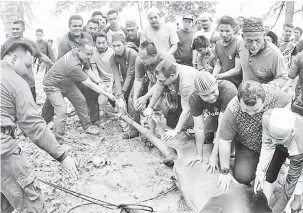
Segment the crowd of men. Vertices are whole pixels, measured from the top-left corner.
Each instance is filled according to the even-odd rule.
[[[46,212],[45,206],[38,181],[15,138],[14,132],[18,123],[21,129],[32,141],[58,161],[72,178],[78,179],[78,172],[74,161],[63,148],[67,115],[67,106],[65,97],[71,102],[86,134],[98,134],[101,121],[124,109],[138,124],[143,115],[148,118],[148,128],[155,133],[156,124],[152,118],[153,113],[162,113],[170,129],[165,133],[163,140],[170,140],[185,130],[196,136],[196,155],[185,163],[190,167],[209,159],[203,159],[203,144],[213,142],[214,146],[209,161],[209,172],[220,171],[218,185],[222,191],[228,190],[231,181],[254,186],[255,192],[263,190],[274,213],[282,213],[292,197],[291,207],[295,211],[300,211],[303,188],[303,99],[301,95],[303,75],[302,29],[287,23],[283,25],[283,35],[279,38],[260,18],[223,16],[217,21],[215,30],[211,28],[213,20],[211,14],[203,13],[196,18],[191,14],[184,14],[181,28],[177,30],[160,21],[160,11],[153,7],[147,14],[149,25],[139,32],[136,20],[125,20],[125,26],[120,25],[118,12],[112,9],[105,15],[98,11],[94,12],[85,25],[81,16],[73,14],[68,21],[69,32],[61,38],[55,57],[52,47],[52,39],[47,42],[43,40],[43,29],[36,29],[37,42],[23,37],[25,26],[23,21],[14,21],[11,34],[1,49],[1,212],[11,212],[15,209],[21,212]],[[37,72],[44,72],[43,87],[47,97],[40,116],[36,104],[36,94],[33,61],[38,64]],[[273,185],[287,157],[289,161],[289,169],[286,180],[277,202],[273,203]],[[124,140],[140,136],[138,130],[120,121]],[[46,125],[53,121],[52,131]],[[234,165],[230,166],[230,158],[234,158]],[[100,111],[104,112],[106,116],[100,118]]]

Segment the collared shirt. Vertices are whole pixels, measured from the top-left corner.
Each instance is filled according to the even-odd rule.
[[[113,80],[113,73],[118,73],[118,65],[114,57],[115,54],[113,49],[110,47],[108,47],[106,51],[103,53],[99,53],[96,47],[94,49],[93,56],[90,61],[91,64],[96,64],[98,70],[99,76],[103,81],[104,82],[112,82]]]
[[[79,42],[75,41],[73,36],[72,36],[69,31],[65,36],[64,35],[61,39],[58,48],[58,53],[57,60],[58,60],[68,52],[72,49],[74,48],[78,48],[80,46]],[[94,41],[93,40],[92,36],[89,33],[83,32],[81,34],[81,39],[86,39],[90,41]]]
[[[243,81],[250,80],[258,81],[258,82],[271,85],[272,86],[280,88],[286,84],[287,78],[287,67],[284,61],[283,55],[280,51],[275,45],[271,43],[265,42],[265,46],[263,50],[259,51],[258,53],[254,55],[250,54],[249,50],[246,47],[244,41],[240,47],[239,53],[241,64],[243,77]]]
[[[55,137],[47,126],[43,118],[39,115],[39,111],[35,103],[28,84],[5,62],[1,60],[1,79],[0,83],[1,87],[1,114],[1,127],[9,127],[15,130],[17,123],[22,131],[38,146],[50,154],[53,158],[57,159],[65,153],[63,147],[58,144]],[[18,148],[18,144],[16,140],[12,138],[12,136],[1,133],[1,156],[8,155],[14,152]]]
[[[231,140],[235,139],[236,142],[242,144],[251,150],[259,154],[261,150],[262,138],[262,116],[267,110],[280,107],[282,108],[286,106],[290,101],[289,96],[283,91],[277,88],[272,87],[267,85],[262,85],[265,91],[266,96],[264,102],[264,106],[261,112],[251,115],[247,113],[242,111],[239,102],[238,97],[235,97],[231,100],[226,109],[223,116],[220,129],[219,134],[220,139],[227,140]]]
[[[137,52],[131,48],[126,47],[124,52],[122,56],[114,55],[116,56],[114,56],[119,66],[119,69],[121,74],[124,81],[124,83],[122,87],[122,91],[126,91],[125,92],[131,88],[133,84],[135,76],[135,64],[137,57]]]
[[[57,61],[45,75],[43,81],[44,88],[45,87],[54,87],[58,88],[63,92],[67,92],[75,82],[82,82],[86,80],[88,76],[86,74],[82,69],[82,64],[80,60],[76,54],[77,49],[74,49],[69,52]]]
[[[6,50],[13,42],[17,41],[21,41],[25,42],[31,46],[34,52],[33,56],[38,58],[42,57],[41,56],[39,49],[35,43],[31,40],[24,37],[18,39],[12,38],[8,38],[2,46],[1,51],[1,57],[2,59],[4,55]],[[30,87],[35,87],[35,81],[34,74],[32,68],[31,68],[27,74],[21,77],[29,84]]]
[[[36,42],[38,49],[39,47],[40,52],[44,54],[51,59],[52,62],[55,62],[55,57],[53,51],[50,47],[48,43],[46,41],[42,40]]]
[[[148,40],[153,41],[158,51],[162,53],[167,52],[170,50],[171,46],[178,43],[179,42],[179,38],[175,30],[173,29],[169,26],[165,24],[161,24],[160,28],[157,30],[156,30],[151,26],[150,25],[148,26],[144,29],[143,30],[141,34],[141,38],[140,39],[141,43],[146,40]]]

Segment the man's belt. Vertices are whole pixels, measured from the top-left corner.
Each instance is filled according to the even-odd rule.
[[[10,126],[4,126],[6,127],[1,126],[1,133],[2,133],[6,135],[13,136],[11,137],[15,138],[14,134],[14,130],[16,130]]]

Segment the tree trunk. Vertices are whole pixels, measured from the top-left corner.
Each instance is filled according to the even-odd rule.
[[[287,1],[286,3],[285,18],[285,23],[290,24],[294,23],[293,22],[294,10],[294,1]]]
[[[11,35],[11,31],[12,23],[20,18],[18,4],[18,2],[13,2],[13,1],[11,2],[5,2],[3,14],[3,22],[5,26],[5,31],[6,37],[9,37]]]
[[[140,8],[140,3],[141,2],[137,1],[137,6],[139,14],[140,22],[141,29],[143,29],[142,18]]]

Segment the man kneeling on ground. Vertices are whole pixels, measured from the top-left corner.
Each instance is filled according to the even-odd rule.
[[[190,112],[190,107],[188,101],[189,96],[193,92],[194,78],[198,75],[199,71],[192,67],[184,65],[178,64],[173,64],[163,60],[158,65],[155,70],[156,78],[157,78],[157,82],[151,90],[153,90],[152,96],[149,103],[148,107],[144,110],[144,114],[150,118],[153,113],[153,108],[157,101],[160,97],[163,91],[165,86],[168,86],[170,90],[175,92],[175,93],[180,95],[181,99],[181,103],[182,111],[180,115],[175,129],[170,130],[165,133],[163,139],[167,140],[171,139],[180,133],[188,121],[191,115]]]
[[[223,114],[229,102],[233,98],[237,95],[237,89],[234,84],[229,81],[225,80],[220,80],[216,81],[215,77],[210,73],[206,71],[201,71],[196,77],[194,81],[194,92],[190,95],[189,99],[189,103],[194,122],[194,126],[196,146],[196,156],[192,159],[189,160],[188,165],[193,165],[197,162],[201,163],[203,160],[203,146],[206,138],[205,135],[212,132],[216,132],[219,127],[222,120]],[[218,167],[218,142],[216,137],[214,141],[214,147],[211,155],[209,161],[209,167],[211,172],[214,172]]]
[[[302,194],[303,186],[303,182],[298,182],[299,178],[303,179],[303,144],[302,140],[303,128],[303,117],[293,112],[287,108],[278,108],[270,110],[263,114],[262,125],[263,130],[262,135],[262,147],[259,162],[257,168],[254,190],[256,191],[263,188],[265,179],[268,183],[272,183],[276,180],[270,180],[266,175],[266,169],[270,170],[274,167],[277,175],[287,156],[290,160],[290,163],[286,181],[279,196],[278,200],[272,209],[273,213],[282,213],[291,197],[294,192],[294,202],[301,203],[300,198]],[[278,146],[286,147],[286,154],[281,155],[276,151]],[[300,211],[300,209],[292,209],[296,211]]]
[[[255,178],[255,173],[259,159],[262,141],[262,116],[267,110],[279,107],[285,107],[290,101],[289,96],[281,90],[255,81],[249,80],[240,84],[238,91],[238,96],[233,98],[228,105],[224,113],[219,131],[219,155],[221,168],[218,185],[220,185],[220,189],[224,191],[228,189],[231,181],[234,179],[240,183],[249,185]],[[230,172],[230,164],[231,142],[234,140],[235,146],[235,160],[234,162],[233,177]]]

